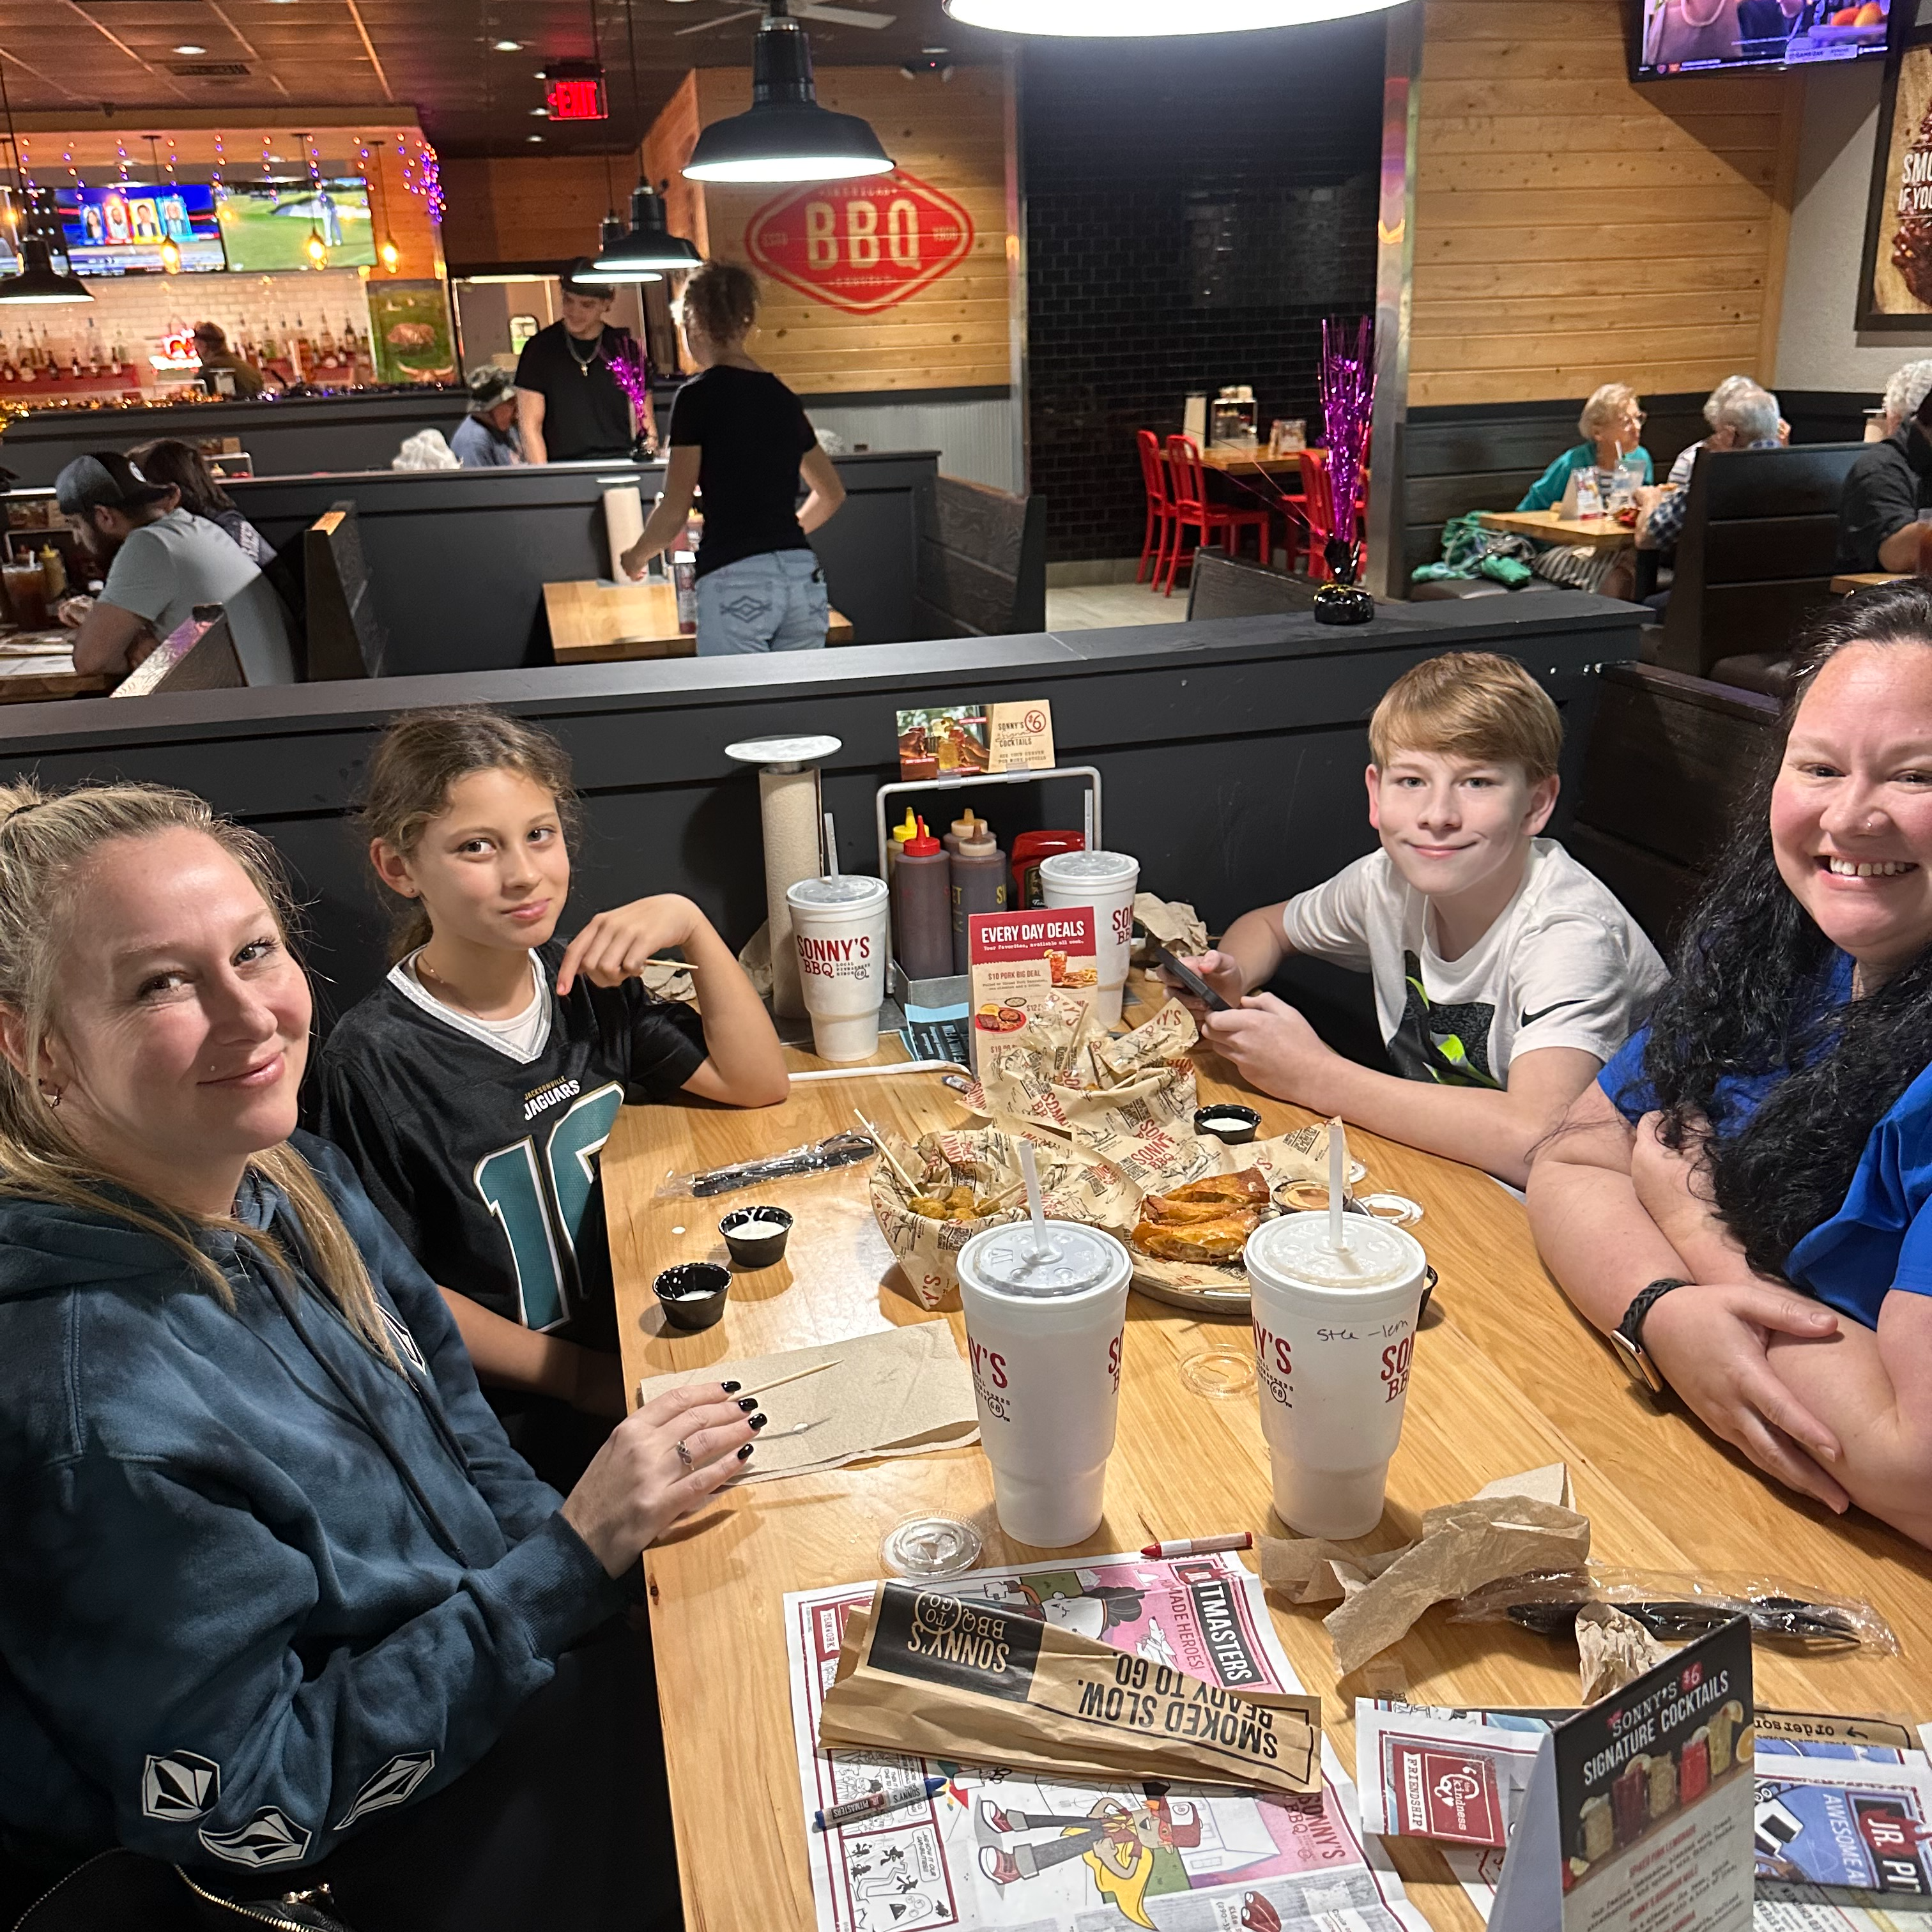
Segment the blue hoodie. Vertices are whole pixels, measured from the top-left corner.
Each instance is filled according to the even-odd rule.
[[[478,1390],[461,1338],[438,1292],[370,1204],[344,1157],[304,1134],[294,1144],[320,1178],[365,1259],[404,1370],[380,1361],[308,1280],[276,1276],[245,1243],[209,1240],[237,1300],[231,1314],[164,1242],[99,1214],[0,1199],[0,1822],[76,1852],[116,1843],[190,1866],[260,1869],[313,1863],[362,1820],[436,1790],[482,1757],[569,1644],[621,1606],[624,1594],[559,1513],[559,1498],[512,1450]],[[251,1175],[237,1215],[298,1252],[286,1197]]]

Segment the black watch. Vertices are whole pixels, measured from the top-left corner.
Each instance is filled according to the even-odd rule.
[[[1665,1294],[1690,1284],[1682,1278],[1664,1277],[1651,1282],[1634,1298],[1610,1338],[1634,1378],[1640,1381],[1653,1396],[1660,1396],[1667,1392],[1668,1384],[1642,1344],[1642,1325],[1652,1308]]]

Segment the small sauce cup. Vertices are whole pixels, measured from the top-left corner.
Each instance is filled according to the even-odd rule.
[[[694,1261],[665,1269],[656,1277],[653,1286],[667,1320],[673,1328],[693,1332],[708,1328],[720,1319],[724,1310],[731,1280],[730,1270],[716,1262]]]
[[[718,1227],[724,1239],[733,1263],[747,1271],[771,1268],[783,1257],[794,1218],[788,1210],[773,1206],[752,1206],[734,1210],[722,1219]]]
[[[1231,1103],[1218,1103],[1198,1108],[1192,1118],[1196,1136],[1212,1136],[1228,1146],[1246,1144],[1255,1141],[1261,1124],[1260,1113],[1249,1107]]]

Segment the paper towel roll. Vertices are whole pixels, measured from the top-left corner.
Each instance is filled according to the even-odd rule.
[[[644,520],[639,488],[634,484],[604,489],[601,496],[609,550],[610,577],[621,583],[626,579],[620,560],[624,552],[632,547],[642,534]]]
[[[772,1010],[780,1018],[801,1018],[806,1012],[800,986],[793,925],[787,894],[791,884],[820,874],[820,778],[816,766],[792,770],[761,770],[759,776],[772,980]]]

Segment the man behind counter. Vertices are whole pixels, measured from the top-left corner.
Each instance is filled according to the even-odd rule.
[[[231,378],[232,393],[240,399],[252,399],[262,394],[267,384],[258,368],[230,349],[224,329],[211,321],[196,324],[193,333],[196,356],[202,372],[202,386],[210,394],[223,393],[218,372],[224,372]]]
[[[628,459],[640,428],[652,449],[656,434],[653,414],[646,398],[640,425],[628,398],[611,373],[611,361],[629,332],[606,326],[615,290],[593,280],[590,259],[579,256],[560,273],[562,318],[536,333],[524,346],[516,370],[517,416],[524,460],[532,464],[582,460],[607,460]]]

